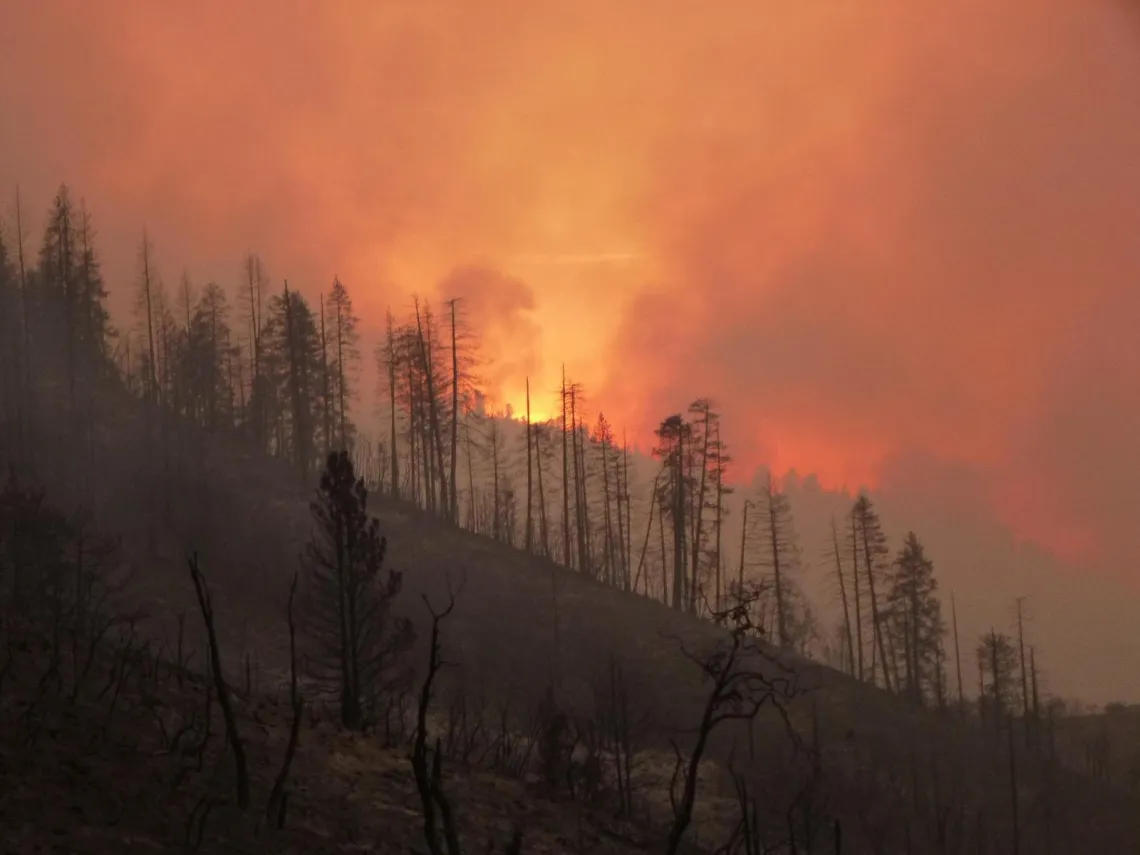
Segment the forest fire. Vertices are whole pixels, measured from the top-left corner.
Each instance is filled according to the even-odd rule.
[[[0,513],[0,851],[341,851],[681,853],[685,852],[1140,852],[1140,780],[1139,529],[1140,329],[1140,27],[1121,0],[866,0],[856,3],[503,0],[106,4],[40,0],[7,4],[0,27]]]
[[[249,248],[259,251],[276,286],[285,277],[310,299],[338,273],[352,290],[367,351],[382,338],[386,312],[408,310],[412,294],[460,300],[481,348],[480,380],[489,397],[521,414],[530,378],[533,416],[548,419],[562,364],[583,389],[588,413],[602,412],[646,449],[662,417],[704,394],[719,402],[742,480],[758,462],[818,475],[827,485],[881,484],[881,470],[917,449],[1027,486],[1048,473],[1046,491],[1075,497],[1065,509],[1040,508],[1030,528],[1008,503],[986,498],[1018,530],[1078,558],[1077,544],[1096,540],[1101,554],[1140,554],[1140,542],[1119,510],[1138,479],[1113,474],[1140,426],[1140,414],[1113,395],[1140,382],[1140,359],[1132,352],[1107,353],[1105,342],[1126,341],[1140,257],[1126,228],[1140,179],[1129,153],[1140,143],[1140,115],[1127,89],[1103,81],[1140,80],[1135,50],[1121,40],[1129,22],[1107,5],[1092,15],[1063,2],[971,3],[955,13],[886,0],[847,14],[737,4],[710,20],[676,5],[666,13],[590,2],[566,18],[549,6],[421,7],[341,3],[313,17],[286,6],[265,45],[244,36],[263,25],[254,9],[217,6],[210,15],[22,5],[8,31],[26,34],[0,51],[3,79],[22,80],[38,36],[51,37],[66,58],[46,75],[56,109],[37,113],[43,94],[12,84],[4,103],[28,115],[20,132],[0,139],[0,181],[22,185],[30,221],[43,222],[43,203],[66,177],[91,204],[116,318],[131,318],[139,236],[145,222],[172,292],[185,267],[195,283],[234,284]],[[1065,514],[1083,514],[1081,537],[1061,536]],[[1077,410],[1113,413],[1093,427],[1070,416]],[[1056,463],[1093,455],[1087,467]],[[365,386],[379,383],[366,359]],[[89,140],[81,153],[65,140]]]

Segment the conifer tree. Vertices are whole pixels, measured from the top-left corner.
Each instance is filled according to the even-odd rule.
[[[350,455],[342,450],[329,455],[311,511],[316,526],[306,553],[309,572],[313,613],[310,625],[318,646],[317,666],[323,688],[339,697],[342,724],[348,729],[361,730],[375,714],[376,704],[390,687],[393,661],[414,642],[414,630],[409,620],[391,614],[392,603],[402,590],[403,574],[390,570],[384,574],[387,540],[380,535],[378,520],[368,514],[368,491],[363,479],[356,476]]]
[[[360,355],[359,348],[358,319],[354,312],[352,300],[347,287],[336,276],[327,297],[329,337],[329,369],[336,424],[336,448],[350,450],[355,432],[350,416]]]
[[[656,432],[658,444],[653,450],[654,456],[661,461],[663,477],[659,483],[657,500],[663,519],[668,519],[672,530],[673,552],[673,573],[671,599],[668,591],[662,592],[666,600],[675,610],[682,610],[686,602],[686,551],[689,499],[689,477],[685,469],[686,454],[691,441],[691,427],[680,414],[674,414],[663,420]]]
[[[903,675],[899,675],[906,685],[900,687],[915,704],[922,704],[926,697],[936,700],[940,697],[942,676],[940,672],[942,641],[945,632],[933,564],[926,556],[923,546],[914,533],[910,531],[892,568],[887,595],[886,611],[889,618],[891,631],[904,655]]]
[[[976,653],[981,685],[980,708],[983,720],[992,722],[996,730],[1000,728],[1008,715],[1012,715],[1018,704],[1017,649],[1014,641],[1009,635],[992,630],[979,641]]]
[[[234,424],[232,385],[229,375],[229,362],[233,354],[227,297],[223,289],[215,282],[210,282],[203,290],[192,310],[188,339],[188,357],[192,366],[194,408],[202,425],[213,432]]]
[[[72,203],[68,187],[62,184],[51,205],[39,254],[38,285],[39,340],[45,345],[41,356],[64,380],[68,400],[73,413],[77,410],[77,367],[81,317],[80,284],[78,272],[80,258],[79,215]],[[52,343],[61,343],[59,350]]]
[[[78,276],[79,280],[77,313],[81,322],[76,324],[77,344],[77,356],[86,369],[84,382],[102,377],[108,365],[108,341],[114,334],[110,321],[110,316],[105,304],[108,297],[95,244],[96,232],[85,203],[81,200],[79,216],[78,243]]]
[[[269,326],[261,336],[263,353],[269,378],[274,381],[276,398],[283,402],[283,410],[289,417],[279,421],[279,452],[289,457],[302,476],[309,476],[317,459],[316,421],[313,406],[319,399],[319,333],[316,320],[307,302],[299,292],[289,289],[287,282],[282,293],[272,298],[269,308]]]
[[[23,343],[20,325],[20,296],[15,269],[11,262],[5,236],[0,233],[0,412],[5,422],[3,434],[5,457],[0,463],[11,466],[23,432],[23,416],[21,409],[23,374],[21,370]]]

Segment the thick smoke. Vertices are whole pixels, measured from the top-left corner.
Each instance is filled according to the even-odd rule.
[[[415,2],[107,4],[62,1],[13,4],[0,31],[0,188],[21,185],[36,222],[60,179],[89,200],[119,310],[126,310],[137,242],[145,223],[169,281],[187,264],[197,280],[233,281],[249,248],[302,288],[325,287],[336,271],[350,284],[368,327],[466,265],[500,272],[466,293],[507,300],[505,326],[486,336],[518,347],[494,378],[518,406],[524,371],[549,397],[562,362],[613,420],[647,445],[656,421],[702,394],[720,401],[737,465],[815,472],[826,486],[868,484],[946,519],[998,520],[1060,554],[1131,585],[1140,551],[1139,350],[1140,211],[1140,46],[1134,21],[1110,0],[815,3],[507,2]],[[977,534],[975,555],[997,542]],[[983,529],[956,527],[963,542]]]

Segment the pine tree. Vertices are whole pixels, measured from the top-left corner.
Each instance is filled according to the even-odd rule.
[[[352,300],[347,287],[336,276],[327,298],[329,335],[331,393],[335,407],[336,433],[336,446],[341,449],[350,449],[355,435],[355,428],[350,418],[351,409],[360,357],[359,348],[358,319],[354,313]]]
[[[392,660],[411,647],[415,632],[409,620],[391,614],[392,604],[403,588],[402,574],[393,570],[383,573],[387,542],[380,534],[377,519],[368,515],[368,491],[362,478],[357,478],[350,456],[343,450],[329,455],[311,511],[317,527],[306,551],[311,586],[312,628],[318,647],[321,685],[339,697],[342,724],[350,730],[362,730],[375,716],[376,706],[390,686]]]
[[[232,382],[229,369],[233,351],[229,321],[229,307],[225,292],[217,283],[209,282],[191,309],[186,344],[187,373],[189,377],[188,407],[197,422],[212,432],[233,425]]]
[[[940,671],[942,640],[945,633],[933,564],[926,556],[923,546],[913,532],[909,532],[902,548],[892,567],[887,594],[886,610],[891,631],[904,654],[904,678],[906,695],[916,704],[922,704],[925,698],[936,700],[940,697],[942,675]]]
[[[108,296],[95,246],[96,233],[85,203],[81,200],[79,216],[78,243],[78,262],[77,313],[81,321],[76,324],[78,358],[85,368],[84,381],[89,382],[102,377],[108,366],[108,341],[114,334],[105,302]]]
[[[6,467],[14,464],[17,449],[21,442],[24,428],[21,406],[23,378],[22,365],[23,339],[20,327],[21,312],[19,287],[15,269],[11,261],[4,235],[0,233],[0,411],[5,423],[3,433],[5,457],[2,462]]]
[[[49,212],[39,255],[38,284],[39,340],[46,346],[41,349],[40,359],[58,376],[63,378],[72,410],[76,410],[78,342],[80,319],[78,293],[79,287],[77,271],[79,259],[78,217],[66,185],[61,185]],[[50,345],[55,342],[63,342],[62,353]]]
[[[673,544],[673,571],[671,605],[675,610],[683,610],[686,600],[686,550],[688,510],[689,479],[685,469],[686,453],[691,441],[691,427],[680,414],[674,414],[663,420],[656,432],[658,444],[653,450],[654,457],[661,461],[663,477],[659,485],[657,500],[663,519],[667,518],[671,524]],[[668,604],[669,596],[667,589],[663,594]]]
[[[991,629],[990,633],[983,636],[978,645],[976,654],[981,684],[981,696],[979,700],[983,720],[991,721],[998,730],[1007,716],[1012,714],[1018,705],[1017,650],[1014,640],[1005,633],[998,633]]]
[[[315,468],[317,447],[316,424],[313,403],[318,400],[319,333],[316,320],[307,302],[299,292],[290,290],[286,282],[283,292],[270,301],[269,313],[270,327],[262,337],[263,357],[274,362],[277,396],[283,403],[289,419],[279,422],[282,445],[280,452],[288,456],[304,478]]]

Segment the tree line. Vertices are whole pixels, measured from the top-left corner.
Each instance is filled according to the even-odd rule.
[[[658,599],[673,609],[705,617],[722,612],[752,581],[765,580],[761,595],[750,598],[754,630],[776,646],[825,659],[849,674],[930,707],[966,706],[955,607],[949,628],[934,565],[913,531],[894,555],[872,499],[859,494],[842,523],[833,520],[824,568],[830,563],[838,624],[826,629],[801,584],[806,565],[789,498],[770,475],[744,496],[736,524],[727,506],[732,463],[716,404],[706,397],[662,419],[654,435],[652,484],[641,484],[632,449],[600,410],[592,414],[583,386],[562,374],[554,419],[531,420],[529,380],[525,414],[518,421],[490,416],[481,405],[477,336],[466,324],[460,298],[432,304],[416,297],[404,318],[389,312],[376,359],[385,425],[375,437],[364,435],[353,418],[365,407],[359,325],[349,287],[337,277],[312,301],[285,280],[273,284],[259,255],[248,253],[230,290],[213,281],[198,289],[187,272],[172,290],[161,273],[151,236],[144,231],[138,248],[132,316],[112,324],[91,215],[63,185],[50,204],[38,249],[33,253],[22,201],[17,193],[14,222],[0,242],[0,394],[9,454],[27,447],[38,399],[48,395],[65,404],[73,426],[93,449],[102,399],[123,388],[145,405],[147,463],[165,470],[181,464],[179,435],[189,425],[283,460],[310,482],[333,451],[346,450],[379,494],[571,569],[622,591]],[[995,630],[977,642],[978,715],[1040,717],[1035,651]]]

